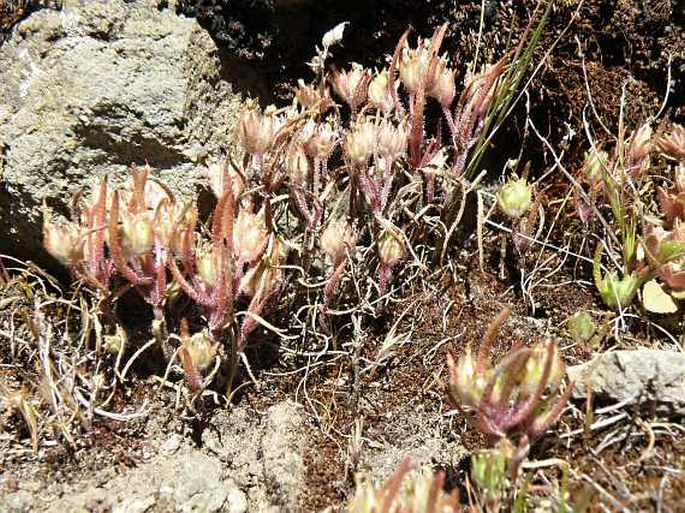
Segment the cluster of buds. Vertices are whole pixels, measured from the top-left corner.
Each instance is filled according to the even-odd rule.
[[[513,349],[496,365],[492,365],[488,356],[489,349],[510,311],[505,309],[492,323],[482,342],[477,360],[473,358],[469,347],[456,363],[450,357],[448,361],[450,370],[449,396],[457,407],[473,412],[478,427],[485,434],[497,439],[509,438],[514,435],[521,435],[521,449],[527,451],[527,444],[542,434],[558,420],[571,392],[571,384],[561,391],[561,382],[565,375],[565,366],[559,355],[557,344],[550,339],[531,348],[522,347]]]
[[[355,124],[347,135],[343,145],[346,155],[352,164],[364,166],[373,155],[394,161],[405,155],[407,149],[408,135],[408,129],[404,123],[396,124],[386,118],[378,119],[362,118]]]
[[[332,122],[316,122],[309,117],[302,127],[295,133],[289,148],[285,153],[285,168],[288,178],[287,183],[297,208],[306,222],[308,231],[312,231],[319,225],[323,211],[322,198],[322,193],[328,182],[328,172],[327,163],[338,143],[338,131]]]
[[[403,85],[412,95],[416,94],[423,88],[426,94],[436,100],[444,108],[450,107],[456,95],[455,72],[448,65],[448,59],[444,56],[438,57],[439,46],[444,36],[444,28],[441,28],[431,40],[420,40],[416,48],[412,48],[407,44],[402,48],[398,65],[400,78]]]
[[[349,159],[356,167],[359,185],[372,211],[377,215],[382,215],[388,205],[392,193],[394,175],[393,168],[396,161],[406,153],[408,133],[406,126],[402,124],[396,125],[387,119],[376,120],[362,119],[355,126],[346,139],[344,146],[345,152]],[[375,156],[373,165],[368,165],[368,158]]]
[[[150,167],[140,169],[132,166],[132,179],[127,187],[122,190],[116,190],[108,197],[106,179],[102,180],[93,195],[93,200],[86,204],[78,220],[67,223],[56,223],[47,211],[44,226],[44,245],[60,262],[70,267],[76,276],[87,278],[88,283],[106,290],[113,272],[117,271],[141,292],[142,296],[153,308],[157,319],[162,319],[162,308],[167,292],[167,262],[170,252],[181,246],[180,238],[193,231],[195,224],[195,217],[188,215],[176,204],[174,196],[167,188],[149,177]]]
[[[587,228],[598,208],[594,205],[597,195],[601,193],[603,202],[610,207],[613,218],[620,231],[620,239],[622,258],[622,272],[611,270],[603,274],[601,268],[601,256],[604,249],[600,243],[596,249],[593,270],[595,285],[604,303],[610,308],[619,310],[629,306],[639,289],[645,282],[650,272],[644,266],[641,252],[642,246],[637,239],[637,220],[630,210],[637,209],[635,191],[640,189],[640,183],[649,164],[649,156],[653,146],[650,124],[644,124],[624,139],[620,139],[615,148],[610,152],[601,149],[600,145],[594,146],[586,155],[584,163],[579,173],[579,178],[589,189],[581,196],[580,191],[576,191],[576,209],[580,219]]]
[[[449,495],[443,491],[445,476],[442,472],[435,474],[429,471],[423,471],[416,469],[409,459],[405,459],[382,487],[375,487],[368,483],[363,483],[358,480],[355,496],[350,503],[347,510],[351,513],[366,513],[389,512],[416,513],[432,512],[439,513],[455,513],[462,511],[458,496],[458,491],[454,490]]]
[[[194,230],[196,217],[192,216],[186,217],[176,203],[173,195],[168,189],[157,182],[149,179],[149,167],[140,170],[132,166],[132,186],[122,191],[113,191],[108,221],[108,240],[112,259],[117,270],[131,283],[137,287],[143,297],[153,308],[156,321],[164,319],[162,311],[167,293],[167,264],[171,248],[179,248],[183,245],[179,238]]]
[[[221,335],[233,321],[233,302],[242,295],[251,299],[248,311],[257,316],[265,306],[265,297],[270,297],[277,289],[280,280],[275,278],[271,263],[276,260],[274,252],[268,253],[269,241],[273,239],[265,223],[263,210],[255,213],[254,205],[248,201],[235,203],[231,177],[228,173],[224,178],[226,185],[224,194],[218,202],[213,215],[211,240],[196,243],[188,238],[185,242],[185,246],[179,255],[184,271],[182,273],[174,258],[170,260],[170,267],[175,280],[188,296],[205,309],[209,332],[215,339],[219,339]],[[246,317],[240,330],[246,337],[250,330],[246,329],[250,317]],[[242,351],[245,340],[243,336],[238,345],[238,351]]]
[[[241,297],[249,301],[248,312],[240,328],[240,339],[234,347],[242,352],[247,337],[256,325],[255,321],[282,282],[280,266],[284,256],[284,247],[267,228],[264,208],[256,209],[249,197],[243,198],[244,180],[225,165],[209,169],[214,192],[221,194],[214,212],[211,240],[201,240],[196,230],[198,214],[196,207],[179,205],[171,191],[149,176],[150,169],[133,167],[130,185],[107,196],[107,181],[102,181],[76,221],[59,223],[46,211],[44,230],[44,246],[56,258],[99,289],[108,290],[110,277],[116,271],[139,291],[154,313],[152,329],[166,356],[170,357],[164,311],[169,298],[181,289],[204,310],[208,325],[206,330],[191,336],[185,333],[180,354],[192,388],[199,387],[198,377],[206,368],[216,347],[216,341],[225,339],[224,334],[232,332],[234,302]],[[114,336],[105,336],[107,349],[121,353],[124,341]]]

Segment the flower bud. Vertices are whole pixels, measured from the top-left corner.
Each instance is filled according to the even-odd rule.
[[[158,236],[163,242],[166,248],[170,250],[175,255],[183,255],[186,245],[192,243],[194,231],[196,226],[198,213],[196,207],[192,207],[183,210],[180,214],[176,214],[178,218],[174,221],[170,221],[166,224],[155,229]]]
[[[139,256],[147,253],[152,249],[154,241],[154,232],[149,218],[146,212],[123,221],[120,229],[121,245],[125,252],[130,256]]]
[[[461,101],[467,104],[469,108],[477,118],[481,118],[486,114],[494,99],[500,75],[504,67],[505,60],[501,60],[493,65],[488,65],[481,73],[474,73],[467,71],[465,78],[465,85]]]
[[[404,155],[406,152],[408,137],[408,133],[405,125],[394,126],[388,121],[384,121],[381,125],[378,131],[378,152],[380,156],[396,159]]]
[[[356,242],[352,228],[348,222],[339,220],[337,221],[330,221],[326,226],[321,235],[320,241],[320,245],[322,249],[333,262],[338,262],[344,255],[345,250],[354,246]]]
[[[332,101],[329,94],[329,89],[325,88],[322,94],[319,88],[311,84],[305,84],[303,80],[299,78],[298,82],[298,86],[295,92],[295,97],[298,103],[306,109],[316,109],[318,113],[323,113],[329,109],[332,104]]]
[[[106,335],[103,337],[104,347],[110,354],[115,355],[119,354],[126,347],[127,341],[127,336],[125,331],[121,327],[117,325],[115,334],[111,335]]]
[[[264,255],[258,262],[250,267],[241,280],[239,287],[239,293],[249,298],[253,298],[257,296],[266,297],[276,289],[283,278],[283,272],[280,267],[281,263],[287,256],[287,249],[284,243],[278,237],[272,236]]]
[[[685,162],[685,127],[681,125],[675,124],[672,127],[670,134],[661,136],[657,141],[657,145],[659,150],[673,159],[680,160],[681,162]]]
[[[78,226],[72,223],[59,224],[52,221],[50,215],[46,213],[43,228],[43,243],[46,250],[57,260],[63,265],[67,266],[78,262],[83,259],[83,243],[80,236]]]
[[[521,383],[521,390],[526,398],[535,394],[542,380],[546,366],[550,364],[550,372],[546,383],[543,384],[546,388],[547,384],[558,383],[563,377],[565,373],[565,367],[559,355],[557,345],[553,341],[549,340],[545,342],[537,344],[533,349],[525,364],[523,379]]]
[[[230,178],[230,185],[233,195],[234,201],[237,201],[244,191],[245,183],[241,175],[225,163],[215,163],[208,166],[207,170],[207,174],[212,192],[217,199],[221,198],[227,187]]]
[[[347,135],[344,145],[345,152],[350,160],[355,164],[365,164],[370,157],[375,153],[377,142],[377,136],[378,132],[377,127],[373,121],[367,120],[363,120],[355,125]]]
[[[471,476],[473,480],[487,495],[498,496],[501,494],[506,484],[507,476],[508,464],[510,456],[498,448],[490,450],[483,450],[473,454],[471,458],[472,464]]]
[[[209,367],[213,361],[216,354],[216,347],[209,332],[206,329],[194,334],[188,339],[186,339],[183,345],[192,363],[198,370],[202,371]]]
[[[335,147],[337,140],[337,134],[335,128],[329,123],[316,123],[310,119],[306,123],[301,132],[302,141],[304,141],[303,146],[306,153],[310,158],[327,159]]]
[[[250,262],[256,260],[260,255],[267,241],[268,232],[264,222],[263,211],[257,214],[252,213],[251,208],[242,208],[236,218],[233,230],[233,235],[234,251],[243,262]]]
[[[350,71],[338,70],[334,70],[331,77],[331,81],[335,92],[342,99],[353,108],[360,106],[366,99],[368,83],[370,79],[369,71],[361,65],[357,63],[352,63],[352,67]]]
[[[405,251],[403,242],[394,235],[388,232],[386,232],[381,238],[379,242],[379,252],[381,263],[390,268],[394,267],[400,260],[404,258]]]
[[[394,103],[393,98],[389,89],[389,75],[387,70],[383,70],[374,77],[369,86],[368,94],[370,103],[381,112],[388,113],[392,111],[394,107]]]
[[[431,97],[435,98],[443,107],[449,107],[452,103],[456,94],[455,77],[455,72],[447,67],[445,59],[441,59],[436,67],[435,74],[432,79],[428,93]]]
[[[640,284],[639,278],[634,274],[619,278],[616,272],[610,272],[598,283],[598,288],[601,298],[608,307],[616,310],[620,308],[624,308],[630,305],[635,295]]]
[[[450,370],[450,387],[454,395],[459,398],[461,406],[473,407],[477,406],[481,399],[485,384],[483,377],[478,375],[476,371],[476,367],[474,362],[470,345],[466,347],[464,354],[459,357],[456,366],[450,357],[448,361]]]
[[[291,183],[298,186],[304,186],[309,182],[309,178],[311,167],[307,156],[302,146],[298,146],[292,151],[291,151],[286,160],[286,165]]]
[[[603,170],[606,168],[608,161],[608,152],[594,148],[587,153],[586,154],[583,169],[583,180],[590,185],[596,183],[602,179]]]
[[[408,91],[414,93],[418,90],[421,83],[427,70],[430,57],[430,53],[427,47],[427,42],[421,41],[416,49],[412,49],[407,46],[401,52],[399,66],[399,73],[401,82]]]
[[[644,123],[631,137],[628,146],[629,150],[629,154],[636,162],[640,162],[648,155],[651,150],[651,142],[652,130],[648,123]]]
[[[217,284],[219,276],[219,268],[218,270],[219,262],[212,248],[206,248],[205,250],[201,250],[197,260],[197,273],[200,279],[207,285],[211,287],[215,286]]]
[[[247,152],[252,155],[260,155],[267,151],[271,145],[279,124],[275,114],[263,114],[253,108],[243,112],[240,118],[239,126],[240,134],[242,138]]]
[[[504,213],[512,219],[517,219],[523,215],[531,206],[532,202],[532,190],[531,186],[527,184],[525,178],[511,179],[504,185],[500,189],[497,194],[497,202]]]
[[[589,342],[597,331],[597,327],[592,317],[588,312],[583,310],[583,311],[578,312],[569,318],[567,322],[567,329],[569,334],[573,339],[575,341],[585,343]]]

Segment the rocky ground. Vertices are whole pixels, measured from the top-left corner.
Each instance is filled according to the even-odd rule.
[[[574,384],[573,397],[554,432],[534,447],[530,459],[534,485],[543,490],[567,479],[571,495],[594,489],[590,511],[685,511],[685,447],[682,424],[685,408],[682,312],[667,316],[650,315],[637,305],[625,318],[608,313],[593,285],[583,229],[577,219],[558,215],[547,237],[557,248],[541,247],[520,258],[497,225],[478,227],[475,200],[468,203],[451,264],[404,288],[393,306],[376,311],[359,332],[352,322],[341,327],[330,348],[313,339],[300,346],[258,332],[246,351],[256,383],[243,367],[230,407],[218,392],[209,390],[193,402],[184,381],[142,357],[99,411],[84,407],[76,418],[58,419],[35,439],[14,392],[44,389],[32,369],[21,368],[15,361],[39,362],[45,345],[25,343],[35,332],[27,319],[46,314],[68,320],[68,274],[41,246],[42,203],[68,215],[72,197],[104,173],[121,182],[131,162],[149,163],[178,195],[193,191],[208,195],[202,174],[233,144],[237,115],[247,95],[281,105],[291,101],[296,78],[312,75],[306,66],[324,32],[343,20],[351,22],[335,61],[381,66],[408,25],[425,37],[445,21],[450,25],[444,46],[462,74],[475,50],[482,2],[364,1],[66,1],[58,2],[8,2],[0,7],[0,250],[8,275],[2,278],[0,329],[0,511],[342,511],[355,490],[355,475],[384,481],[405,457],[447,473],[447,486],[467,498],[465,483],[471,469],[470,454],[489,443],[446,398],[447,355],[460,355],[468,344],[478,347],[492,319],[506,306],[514,311],[492,350],[496,359],[517,343],[557,338]],[[558,1],[532,61],[543,65],[528,87],[530,109],[521,101],[493,143],[484,188],[489,191],[509,158],[531,162],[531,178],[543,177],[555,161],[551,151],[525,127],[528,118],[575,170],[580,167],[585,149],[583,121],[591,110],[609,127],[617,126],[622,105],[625,124],[636,127],[659,111],[658,123],[685,122],[685,6],[680,0],[642,1]],[[482,44],[489,61],[507,52],[506,33],[521,34],[536,2],[484,2]],[[600,337],[581,344],[567,333],[567,319],[580,311],[588,311],[603,324]],[[114,357],[96,361],[74,361],[72,380],[93,374],[109,380]],[[133,297],[117,313],[132,333],[145,322]],[[544,189],[551,201],[547,219],[562,211],[553,200],[565,192],[561,176]],[[52,351],[71,357],[75,341],[52,340]],[[586,259],[573,259],[558,249],[565,242]],[[285,310],[276,325],[288,326],[292,314]],[[542,491],[537,510],[551,510]]]

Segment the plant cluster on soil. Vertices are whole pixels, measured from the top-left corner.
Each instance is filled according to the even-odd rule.
[[[612,8],[607,2],[466,4],[458,11],[443,1],[421,22],[415,2],[390,2],[380,11],[389,23],[363,49],[354,41],[375,19],[339,24],[308,45],[306,81],[289,82],[290,100],[282,107],[246,102],[232,152],[205,177],[212,199],[179,198],[146,167],[132,167],[129,183],[116,187],[104,177],[75,199],[71,220],[64,220],[45,208],[44,246],[73,275],[73,284],[60,284],[45,271],[7,255],[2,260],[0,330],[2,464],[16,481],[3,483],[6,493],[31,474],[78,480],[106,466],[135,467],[149,438],[177,429],[200,443],[222,408],[242,408],[256,416],[288,399],[300,404],[308,419],[303,449],[306,477],[297,509],[367,511],[685,511],[685,448],[681,421],[638,402],[622,404],[577,394],[565,370],[613,349],[655,348],[682,353],[685,244],[685,130],[683,122],[683,20],[674,9]],[[180,2],[180,10],[197,18],[242,58],[273,60],[270,38],[278,39],[278,13],[299,11],[305,3],[262,2],[230,8],[227,2]],[[416,21],[417,34],[399,27],[399,12]],[[627,40],[633,53],[629,71],[621,65]],[[272,83],[273,99],[288,96],[282,83]],[[325,1],[312,12],[336,12]],[[602,31],[593,31],[597,18],[607,21]],[[364,64],[354,62],[354,51],[362,52]],[[499,185],[487,169],[503,175]]]

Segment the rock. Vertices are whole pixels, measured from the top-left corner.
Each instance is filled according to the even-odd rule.
[[[26,490],[19,490],[19,491],[8,494],[0,500],[0,511],[11,513],[23,513],[33,510],[34,502],[32,494]]]
[[[166,455],[171,455],[178,451],[183,441],[183,437],[178,433],[174,433],[162,444],[161,448],[161,452]]]
[[[308,448],[302,443],[306,438],[306,427],[299,409],[295,404],[287,401],[271,406],[264,417],[241,409],[217,414],[213,420],[213,427],[203,432],[202,443],[210,451],[218,455],[230,470],[230,474],[240,488],[247,492],[251,511],[298,511],[298,504],[305,489],[305,480],[304,451]]]
[[[285,402],[272,406],[268,411],[268,426],[261,443],[263,455],[264,471],[272,502],[279,506],[281,511],[297,511],[300,496],[304,490],[304,481],[305,469],[302,452],[302,436],[303,420],[294,404],[289,402]]]
[[[121,503],[112,509],[112,513],[144,513],[150,510],[156,503],[156,499],[153,494],[143,498],[137,498],[125,500]]]
[[[140,463],[135,468],[103,468],[94,475],[60,483],[49,480],[40,487],[32,490],[21,490],[7,494],[0,498],[0,511],[22,512],[39,510],[48,513],[68,511],[82,512],[91,511],[111,511],[115,513],[146,513],[168,511],[202,513],[245,513],[248,508],[247,497],[237,486],[235,481],[219,458],[205,454],[200,450],[183,445],[172,455],[158,454],[151,461]]]
[[[183,460],[183,466],[173,486],[173,498],[178,510],[185,512],[205,512],[209,513],[218,512],[244,513],[247,509],[247,501],[244,494],[238,489],[232,480],[223,480],[221,462],[215,458],[211,458],[201,454],[196,454],[191,457]]]
[[[195,20],[187,19],[167,9],[159,10],[155,0],[64,0],[62,10],[39,10],[18,24],[0,50],[0,68],[4,73],[0,86],[0,252],[49,263],[41,244],[41,206],[43,202],[65,214],[75,192],[92,185],[100,175],[110,175],[115,182],[126,178],[131,163],[148,164],[176,192],[193,193],[201,179],[203,162],[218,159],[232,137],[241,99],[222,76],[221,64],[215,44]]]
[[[568,368],[569,377],[574,381],[573,397],[579,399],[586,398],[588,384],[594,397],[616,402],[627,401],[632,404],[639,405],[641,409],[649,411],[653,409],[659,413],[668,415],[685,416],[685,354],[666,351],[642,349],[644,350],[618,351],[601,354],[588,363]]]

